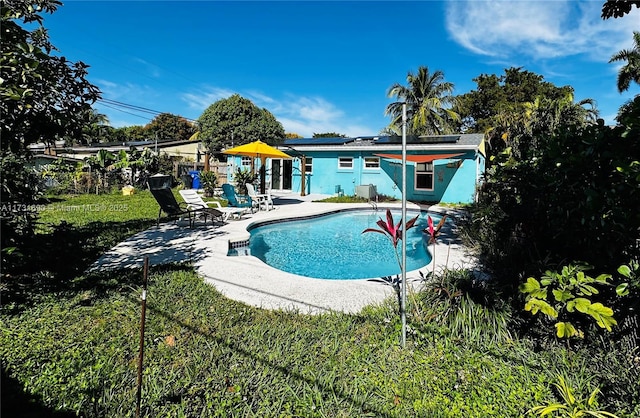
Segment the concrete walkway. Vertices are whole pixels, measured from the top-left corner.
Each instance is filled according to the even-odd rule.
[[[327,196],[314,195],[302,197],[298,195],[281,195],[273,198],[277,209],[270,211],[260,211],[238,220],[231,220],[220,226],[204,225],[199,221],[193,229],[187,226],[171,223],[165,223],[134,235],[107,252],[93,265],[91,269],[110,269],[142,266],[144,256],[149,256],[150,265],[155,265],[172,262],[190,262],[204,279],[227,297],[259,308],[291,310],[311,314],[334,311],[354,313],[360,311],[365,305],[382,303],[386,298],[395,297],[392,287],[373,280],[336,280],[316,279],[295,275],[272,268],[254,256],[227,256],[230,242],[245,241],[249,239],[248,227],[252,224],[271,220],[309,216],[352,207],[372,208],[371,204],[341,204],[312,202]],[[473,261],[466,253],[451,229],[444,227],[436,245],[436,269],[472,267]],[[416,281],[419,277],[418,270],[407,273],[407,281]],[[399,203],[381,204],[378,209],[402,207]],[[431,264],[420,270],[424,273],[432,270]],[[419,209],[418,205],[408,204],[408,209]],[[444,211],[432,206],[429,210]]]

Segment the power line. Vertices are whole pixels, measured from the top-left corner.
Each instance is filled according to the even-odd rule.
[[[144,107],[126,103],[110,99],[102,98],[97,100],[106,107],[136,116],[150,120],[150,118],[127,111],[121,109],[125,109],[138,112],[147,113],[152,115],[157,116],[164,113],[169,113],[171,112],[159,111]],[[176,115],[184,119],[195,123],[197,120],[178,115]]]
[[[152,119],[146,116],[139,115],[134,113],[123,110],[118,108],[114,106],[109,105],[105,103],[100,104],[105,107],[109,108],[125,113],[144,119],[151,121]]]

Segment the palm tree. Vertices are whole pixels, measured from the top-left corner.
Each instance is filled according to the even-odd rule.
[[[102,139],[106,137],[105,134],[109,127],[109,120],[107,116],[98,112],[98,110],[92,109],[85,113],[85,125],[83,128],[83,134],[85,142],[89,143],[94,142],[102,142]]]
[[[402,120],[402,104],[407,103],[408,133],[416,135],[428,135],[448,133],[452,132],[452,122],[459,120],[459,115],[450,109],[456,99],[452,94],[454,87],[453,83],[444,81],[444,73],[440,70],[430,73],[428,67],[420,66],[416,75],[411,72],[407,74],[408,87],[398,83],[392,84],[387,93],[388,97],[395,97],[398,101],[388,105],[385,111],[385,115],[392,115],[392,120],[388,128],[397,133],[400,133]]]
[[[620,61],[626,61],[626,64],[621,67],[618,73],[617,84],[618,89],[621,93],[629,89],[631,80],[640,85],[640,32],[634,31],[633,34],[634,45],[633,49],[623,50],[620,51],[611,57],[609,63]]]

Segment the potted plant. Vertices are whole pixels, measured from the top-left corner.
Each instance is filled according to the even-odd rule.
[[[216,173],[212,171],[204,171],[200,173],[200,180],[201,186],[204,191],[204,195],[207,197],[211,197],[214,195],[214,191],[217,186],[217,181],[218,181]]]
[[[257,180],[257,176],[249,170],[243,169],[238,168],[234,174],[233,178],[235,182],[238,193],[241,194],[246,195],[247,193],[246,183],[253,183]]]

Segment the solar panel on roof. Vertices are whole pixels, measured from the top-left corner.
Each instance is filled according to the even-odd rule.
[[[289,146],[302,145],[339,145],[351,142],[355,139],[351,138],[344,138],[340,137],[328,138],[322,137],[324,138],[304,138],[288,139],[284,141],[283,145]]]

